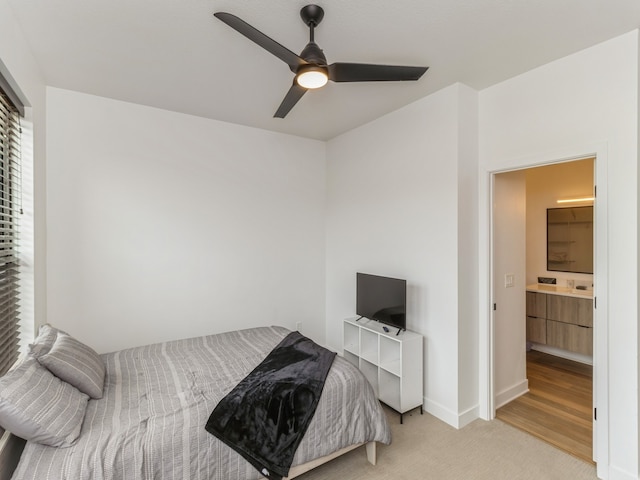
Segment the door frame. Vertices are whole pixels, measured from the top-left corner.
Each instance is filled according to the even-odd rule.
[[[487,421],[495,418],[494,367],[494,324],[493,303],[494,293],[493,202],[495,174],[595,157],[594,184],[597,190],[597,198],[594,204],[594,301],[598,307],[594,309],[593,401],[593,405],[597,410],[597,421],[593,420],[593,459],[597,465],[598,478],[607,478],[607,467],[609,459],[608,314],[608,273],[607,214],[608,202],[607,175],[608,167],[607,142],[576,147],[554,152],[548,152],[524,158],[516,159],[499,166],[489,168],[480,164],[479,181],[479,312],[479,416]]]

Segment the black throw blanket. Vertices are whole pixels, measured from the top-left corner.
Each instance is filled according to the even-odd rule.
[[[287,476],[297,448],[313,416],[323,389],[326,377],[336,354],[320,346],[297,332],[292,332],[280,342],[256,368],[246,377],[214,408],[205,427],[207,431],[215,436],[239,453],[266,477],[277,479]]]

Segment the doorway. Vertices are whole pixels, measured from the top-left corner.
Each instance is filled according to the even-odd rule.
[[[547,346],[543,340],[538,344],[528,342],[525,323],[526,313],[525,291],[527,287],[538,282],[538,277],[553,278],[559,286],[566,288],[579,284],[591,289],[596,281],[593,273],[563,271],[570,267],[557,268],[548,264],[546,209],[560,207],[557,201],[591,197],[595,180],[595,156],[580,159],[498,173],[493,176],[492,258],[493,338],[493,400],[500,419],[501,412],[518,412],[520,425],[529,425],[532,433],[567,451],[588,461],[596,458],[592,445],[596,434],[593,425],[591,404],[595,402],[593,382],[592,355]],[[549,419],[540,415],[540,408],[550,417],[566,414],[567,406],[552,400],[542,405],[534,401],[539,394],[547,399],[568,382],[576,382],[574,386],[582,392],[582,399],[577,407],[579,422],[588,426],[588,430],[566,428],[562,431],[547,430],[550,435],[539,435],[540,426]],[[578,453],[568,448],[573,443],[582,444]],[[583,200],[570,205],[592,204],[592,200]],[[566,440],[565,448],[560,442],[550,440],[560,438]],[[563,422],[557,421],[558,429],[562,429]],[[540,382],[541,374],[546,381]],[[545,392],[539,389],[551,389]]]

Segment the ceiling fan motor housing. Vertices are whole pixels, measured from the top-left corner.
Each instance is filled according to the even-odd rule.
[[[326,58],[322,50],[316,43],[312,41],[307,44],[299,56],[306,61],[313,64],[326,66],[327,64]]]
[[[301,17],[305,24],[309,26],[316,26],[322,21],[324,14],[324,10],[318,5],[311,4],[302,8],[300,12]]]

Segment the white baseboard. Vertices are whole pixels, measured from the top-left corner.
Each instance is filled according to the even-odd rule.
[[[454,412],[439,404],[429,399],[424,398],[424,410],[442,421],[456,428],[457,428],[458,419],[458,415]]]
[[[495,408],[497,409],[504,405],[521,396],[529,391],[528,386],[528,381],[529,380],[525,379],[517,384],[512,386],[505,390],[496,394],[495,399]]]
[[[479,418],[480,418],[479,413],[479,405],[475,405],[475,406],[462,413],[458,415],[458,428],[462,428]]]
[[[624,471],[614,466],[609,466],[609,472],[608,480],[638,480],[640,477],[632,473]]]
[[[425,411],[453,427],[457,429],[462,428],[478,418],[479,418],[479,406],[477,405],[461,413],[455,412],[429,399],[425,398],[423,402]]]
[[[552,355],[571,360],[581,363],[589,365],[593,365],[593,357],[587,355],[571,352],[547,345],[532,343],[531,345],[531,349]]]

